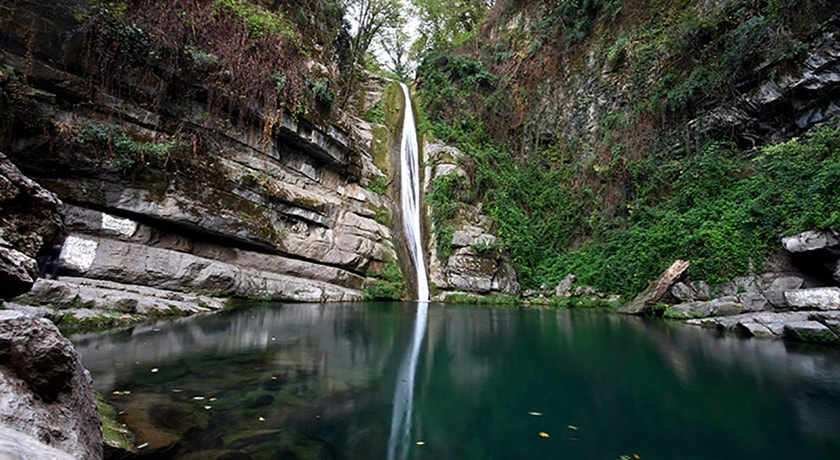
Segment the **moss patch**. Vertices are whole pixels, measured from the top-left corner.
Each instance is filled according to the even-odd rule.
[[[116,409],[105,401],[104,397],[98,392],[94,392],[96,397],[97,407],[102,426],[103,438],[103,457],[106,459],[113,459],[128,458],[137,453],[134,434],[127,428],[117,421],[117,416]]]

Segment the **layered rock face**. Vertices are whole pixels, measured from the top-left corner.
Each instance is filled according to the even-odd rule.
[[[19,312],[0,311],[0,426],[0,458],[72,458],[86,460],[102,459],[102,434],[89,376],[72,344],[62,336],[56,327],[47,320],[30,317]]]
[[[452,295],[484,296],[489,295],[518,295],[520,291],[516,273],[506,255],[496,244],[496,237],[490,232],[491,224],[490,218],[481,212],[481,206],[464,202],[457,202],[458,211],[451,230],[451,234],[446,234],[446,241],[431,245],[429,268],[430,282],[438,289],[437,299],[443,300]],[[439,144],[430,144],[426,148],[425,187],[427,196],[433,192],[436,181],[457,178],[466,178],[467,174],[460,165],[459,158],[463,154],[453,147]],[[452,252],[445,257],[441,257],[438,250],[441,243]],[[432,233],[440,232],[434,225],[442,225],[432,220]],[[430,214],[441,212],[430,203]]]
[[[45,11],[34,2],[19,2],[2,24],[6,33],[0,61],[0,101],[13,116],[4,121],[14,128],[0,132],[0,144],[19,167],[69,205],[65,222],[68,233],[62,253],[62,275],[178,291],[233,294],[305,302],[361,300],[367,273],[380,273],[386,260],[396,259],[391,230],[379,216],[393,214],[391,200],[364,188],[373,177],[382,175],[368,154],[370,139],[358,134],[362,130],[338,127],[336,118],[314,122],[281,111],[263,124],[242,120],[231,122],[218,112],[206,110],[197,88],[195,98],[162,95],[134,72],[106,76],[118,82],[108,88],[132,88],[116,91],[90,85],[98,77],[83,73],[83,27],[73,16],[88,3],[67,1]],[[36,20],[32,35],[11,25]],[[350,119],[343,126],[365,126],[361,120]],[[157,107],[147,101],[157,99]]]

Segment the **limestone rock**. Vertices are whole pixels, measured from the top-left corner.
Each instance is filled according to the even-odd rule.
[[[473,246],[476,245],[483,245],[488,246],[492,244],[496,241],[496,237],[485,232],[483,228],[467,225],[455,231],[452,238],[451,245],[456,248]]]
[[[696,291],[690,286],[685,283],[681,282],[676,282],[672,287],[670,292],[672,296],[679,300],[683,302],[688,302],[698,300]]]
[[[831,344],[833,345],[840,344],[840,338],[826,326],[816,321],[799,321],[785,324],[784,331],[785,337],[798,341],[811,343],[826,344]]]
[[[28,291],[38,276],[38,268],[34,258],[42,248],[56,238],[61,229],[61,215],[62,205],[56,196],[22,174],[18,168],[4,155],[0,152],[0,299],[7,299]]]
[[[731,316],[740,314],[744,311],[744,307],[733,297],[725,297],[708,301],[702,301],[686,302],[669,307],[664,313],[664,317],[674,319],[680,319],[699,318],[717,316]]]
[[[795,276],[782,276],[773,278],[769,285],[761,290],[762,294],[774,308],[781,309],[789,308],[784,292],[791,291],[801,288],[804,282],[803,278]]]
[[[768,338],[775,338],[778,336],[769,327],[757,322],[739,322],[736,326],[741,334],[749,337]]]
[[[795,309],[837,310],[840,309],[840,288],[836,287],[823,287],[821,288],[813,288],[788,291],[784,293],[785,299],[790,306]]]
[[[571,289],[573,284],[577,279],[574,274],[568,274],[557,286],[555,289],[554,295],[558,297],[567,297],[571,295]]]
[[[75,458],[85,460],[101,459],[102,455],[102,434],[89,375],[82,365],[78,355],[70,342],[64,338],[51,322],[27,316],[19,312],[0,311],[0,424],[35,438],[48,445],[68,453]]]
[[[75,460],[76,457],[68,453],[44,444],[32,436],[11,429],[0,425],[0,458],[7,460],[35,460],[39,459],[60,460]]]
[[[783,238],[782,243],[786,250],[792,253],[800,253],[825,249],[840,246],[840,237],[836,232],[830,231],[807,231],[799,234]]]
[[[771,309],[771,306],[767,299],[760,293],[744,293],[737,296],[737,303],[743,306],[743,311],[748,312],[754,312],[763,311]]]

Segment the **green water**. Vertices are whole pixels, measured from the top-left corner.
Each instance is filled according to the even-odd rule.
[[[827,459],[840,457],[840,353],[836,349],[795,346],[778,341],[744,340],[674,323],[654,322],[597,311],[492,309],[432,304],[417,368],[409,459],[615,459],[636,454],[642,459]],[[143,430],[152,441],[145,451],[150,458],[243,459],[381,459],[386,457],[397,373],[410,344],[415,308],[413,303],[325,305],[272,304],[107,333],[71,336],[98,388],[130,420],[144,419],[159,431]]]

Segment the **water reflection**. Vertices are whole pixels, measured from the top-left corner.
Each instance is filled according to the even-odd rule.
[[[549,458],[612,459],[637,453],[644,458],[693,459],[790,458],[833,458],[840,445],[840,354],[834,349],[797,346],[776,341],[744,340],[686,326],[590,311],[543,311],[466,308],[430,304],[426,339],[418,353],[411,439],[422,439],[426,445],[409,444],[408,459]],[[115,333],[72,336],[99,392],[130,391],[129,395],[111,395],[113,402],[124,407],[155,394],[207,413],[208,423],[183,432],[191,434],[166,451],[169,459],[208,451],[233,453],[248,458],[304,458],[385,458],[400,367],[411,345],[416,303],[329,305],[275,305],[145,326]]]

